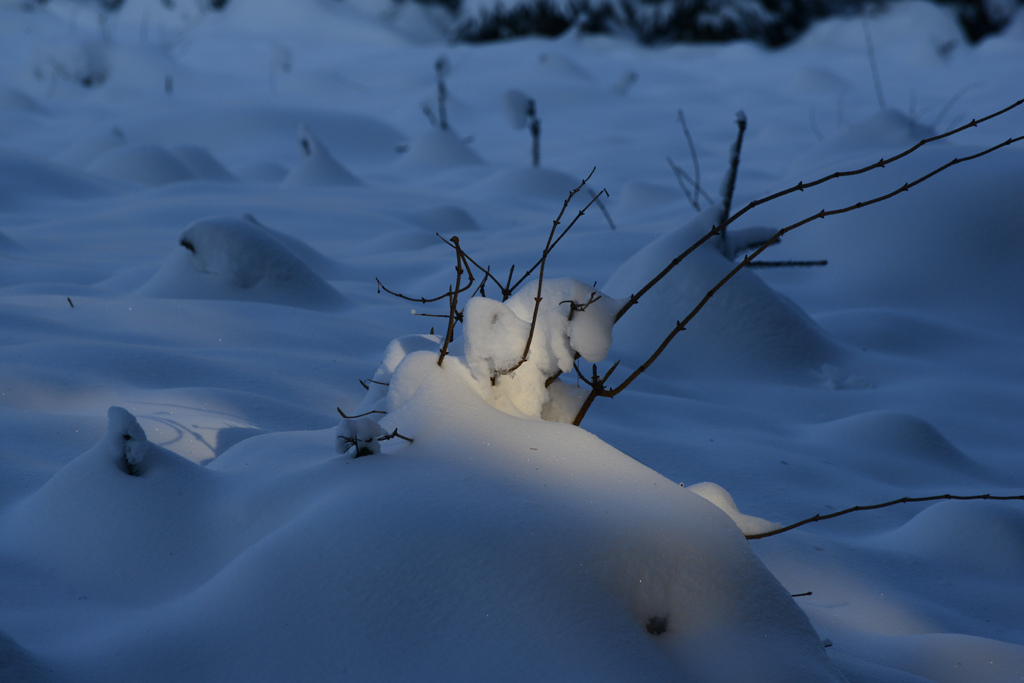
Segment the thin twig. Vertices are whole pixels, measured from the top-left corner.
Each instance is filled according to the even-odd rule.
[[[681,189],[685,195],[689,203],[699,212],[699,202],[687,186],[687,182],[695,186],[695,182],[684,170],[674,163],[670,156],[665,158],[667,162],[674,174]]]
[[[747,267],[758,268],[793,267],[811,267],[828,266],[828,260],[788,260],[786,261],[751,261]]]
[[[729,167],[724,185],[722,197],[723,203],[720,221],[722,228],[720,232],[723,251],[728,251],[728,244],[725,229],[730,214],[735,188],[743,140],[747,124],[747,119],[744,111],[739,111],[736,116],[736,123],[738,128],[737,137],[731,150]]]
[[[872,38],[867,19],[862,16],[862,25],[865,38],[867,53],[877,98],[880,109],[884,111],[886,108],[886,104],[883,92]]]
[[[532,266],[513,284],[509,288],[509,293],[513,292],[542,264],[553,249],[585,213],[588,208],[600,197],[602,193],[607,194],[606,190],[602,189],[590,202],[581,209],[569,224],[559,233],[558,237],[551,241],[536,263]],[[560,224],[566,210],[571,201],[590,179],[596,170],[596,166],[581,182],[577,187],[570,191],[559,213],[554,222],[554,227]]]
[[[617,228],[608,210],[600,200],[600,193],[595,194],[593,191],[588,189],[588,191],[592,199],[596,204],[608,223],[611,230],[616,232]],[[607,190],[603,190],[604,194],[609,197]]]
[[[569,203],[586,181],[585,179],[576,189],[572,190],[563,205],[562,209],[553,222],[540,262],[540,269],[530,327],[528,335],[521,358],[514,366],[505,371],[508,374],[512,373],[527,361],[536,329],[542,297],[542,289],[547,258],[549,254],[556,231],[562,217]]]
[[[678,109],[678,116],[689,148],[694,169],[694,180],[692,181],[694,186],[694,197],[693,202],[695,210],[700,211],[699,198],[702,192],[700,177],[701,179],[699,160],[694,142],[684,116],[683,109]],[[711,198],[704,193],[705,198],[711,203]]]
[[[371,414],[387,414],[386,411],[376,410],[371,410],[361,414],[357,415],[346,415],[338,406],[337,411],[343,418],[348,419],[352,419],[364,417]]]
[[[389,434],[384,436],[378,437],[378,441],[382,441],[389,440],[393,438],[399,438],[409,443],[413,443],[414,439],[405,436],[400,434],[396,428],[393,432]]]
[[[438,112],[439,126],[440,130],[448,130],[447,109],[446,103],[447,97],[447,89],[445,81],[445,77],[448,67],[448,63],[445,57],[441,56],[435,61],[435,71],[437,83]]]
[[[947,500],[1024,500],[1024,495],[999,496],[989,494],[971,495],[965,496],[949,494],[920,497],[905,497],[883,503],[863,506],[859,505],[836,512],[823,515],[819,514],[781,528],[766,532],[746,535],[747,540],[754,540],[777,535],[811,523],[831,519],[855,512],[879,509],[900,504]]]

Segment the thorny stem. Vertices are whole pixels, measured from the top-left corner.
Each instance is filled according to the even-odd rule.
[[[926,145],[952,136],[1002,115],[1024,104],[1023,98],[998,111],[971,121],[957,128],[922,140],[903,151],[895,155],[855,170],[835,172],[810,182],[802,182],[765,197],[752,201],[727,219],[719,226],[714,226],[705,234],[672,261],[660,272],[633,295],[616,315],[614,322],[618,322],[633,305],[691,253],[752,209],[791,194],[815,187],[839,178],[860,175],[903,159]]]
[[[940,500],[1024,500],[1024,495],[999,496],[987,494],[965,496],[949,494],[920,497],[904,497],[899,499],[878,504],[863,506],[856,506],[833,513],[823,515],[817,514],[811,517],[789,525],[768,532],[746,535],[747,540],[754,540],[777,535],[797,528],[807,524],[834,518],[855,512],[879,509],[900,504],[935,501]]]
[[[613,397],[619,394],[649,368],[674,339],[724,285],[766,249],[780,240],[782,236],[814,220],[857,210],[885,201],[918,185],[955,165],[982,157],[999,149],[1024,140],[1024,135],[1010,138],[975,154],[954,159],[888,193],[836,209],[820,211],[781,229],[755,250],[746,256],[707,292],[701,300],[683,319],[678,322],[648,359],[616,387],[607,389],[603,385],[593,387],[573,423],[579,425],[596,396]],[[677,263],[715,233],[714,228],[673,262]],[[640,297],[634,294],[627,307]],[[647,292],[651,283],[640,291]],[[663,277],[665,270],[656,279]]]

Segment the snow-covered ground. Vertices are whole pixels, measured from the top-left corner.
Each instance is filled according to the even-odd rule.
[[[829,512],[911,496],[1024,493],[1024,147],[1012,146],[955,166],[887,202],[799,227],[760,258],[829,261],[822,267],[744,269],[723,287],[647,371],[614,398],[598,397],[577,427],[571,424],[586,388],[573,370],[608,372],[613,387],[635,370],[732,265],[717,237],[693,253],[610,328],[623,303],[713,224],[741,110],[748,122],[732,209],[793,184],[864,166],[1024,98],[1024,12],[1001,34],[969,46],[947,10],[908,0],[879,15],[822,21],[792,45],[773,51],[749,43],[640,47],[620,37],[576,35],[471,46],[444,42],[445,16],[413,3],[234,0],[220,13],[154,0],[132,0],[111,16],[82,3],[0,1],[0,673],[2,681],[583,680],[966,682],[1024,681],[1024,501],[917,502],[839,517],[755,541],[748,534]],[[729,228],[730,242],[869,198],[1024,132],[1024,106],[867,174],[835,180],[751,210]],[[517,368],[530,328],[540,268],[505,303],[494,280],[474,299],[482,272],[458,301],[465,314],[439,366],[450,286],[467,285],[448,238],[503,284],[536,264],[565,198],[595,168],[561,225],[606,188],[547,258],[529,359]],[[693,138],[704,191],[697,212],[667,162],[695,174],[679,109]],[[540,125],[540,167],[534,168],[524,102],[533,98]]]

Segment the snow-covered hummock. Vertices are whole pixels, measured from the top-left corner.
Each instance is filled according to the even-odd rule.
[[[178,246],[156,274],[139,290],[143,295],[164,297],[255,300],[307,308],[334,308],[342,303],[343,297],[297,254],[312,253],[315,260],[326,260],[301,242],[276,233],[250,219],[217,217],[196,221],[181,234]]]
[[[302,124],[298,129],[297,136],[299,149],[302,160],[288,174],[284,180],[285,185],[328,186],[333,185],[358,185],[360,181],[349,171],[336,161],[324,144],[312,133],[306,125]]]
[[[723,374],[773,378],[788,381],[818,381],[822,367],[840,365],[844,352],[809,316],[785,296],[767,286],[752,270],[741,270],[717,292],[656,362],[660,373],[681,373],[693,377]],[[632,307],[615,327],[617,353],[634,367],[646,360],[672,330],[736,264],[723,256],[713,238],[697,249],[644,295],[639,304]],[[708,232],[720,218],[721,206],[710,206],[687,224],[654,240],[619,266],[601,289],[624,299],[639,291],[670,262]]]
[[[145,455],[148,448],[148,442],[144,432],[133,415],[121,407],[113,406],[108,410],[108,430],[103,442],[98,448],[107,450],[119,456],[119,463],[131,476],[138,476],[142,474]]]

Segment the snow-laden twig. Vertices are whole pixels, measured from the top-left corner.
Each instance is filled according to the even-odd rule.
[[[823,515],[818,514],[792,524],[766,532],[746,535],[747,540],[754,540],[777,535],[811,523],[831,519],[851,513],[878,509],[908,503],[927,502],[941,500],[996,500],[1000,501],[1013,500],[1024,500],[1024,495],[999,496],[990,494],[966,495],[943,494],[923,497],[905,497],[883,503],[863,506],[859,505],[836,512]]]

